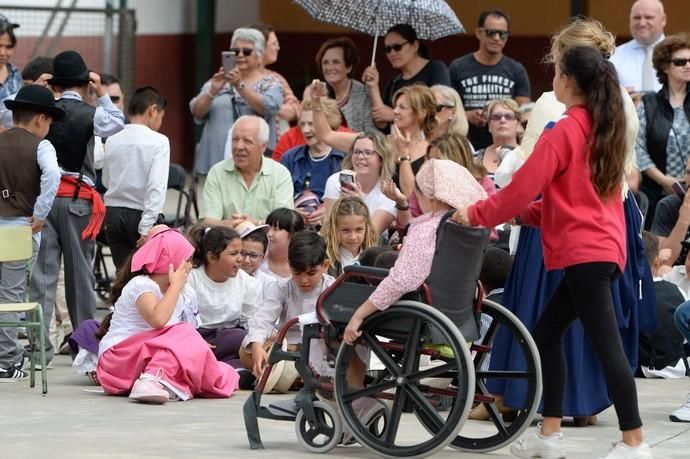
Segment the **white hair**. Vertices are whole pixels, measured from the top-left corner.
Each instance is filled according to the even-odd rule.
[[[230,130],[231,134],[235,126],[239,123],[244,120],[252,120],[258,123],[258,132],[257,139],[258,143],[264,145],[268,143],[269,139],[269,128],[268,124],[264,118],[258,116],[252,115],[242,115],[235,121]]]
[[[265,49],[265,39],[262,33],[256,29],[248,28],[237,28],[232,35],[230,46],[235,47],[237,41],[239,40],[252,42],[254,45],[254,49],[257,54],[259,63],[262,62]]]

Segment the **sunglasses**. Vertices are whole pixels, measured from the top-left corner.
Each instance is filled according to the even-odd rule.
[[[690,62],[690,58],[677,58],[671,60],[672,64],[677,67],[683,67],[689,63]]]
[[[121,99],[121,97],[119,96],[110,96],[110,100],[114,103],[118,103]]]
[[[456,107],[454,105],[438,104],[440,105],[436,105],[436,111],[439,112],[443,110],[445,108],[452,109]]]
[[[492,38],[496,35],[498,35],[500,40],[507,40],[510,34],[510,32],[508,31],[493,29],[480,28],[480,29],[487,37]]]
[[[386,54],[390,54],[393,50],[394,51],[398,52],[402,50],[403,46],[409,42],[406,41],[401,43],[390,45],[384,46],[384,50]]]
[[[513,121],[517,119],[517,115],[516,114],[512,112],[507,112],[509,113],[495,113],[491,114],[490,119],[492,121],[501,121],[503,118],[507,121]]]
[[[240,55],[247,57],[251,55],[255,49],[251,48],[230,48],[230,51],[234,53],[239,56]]]

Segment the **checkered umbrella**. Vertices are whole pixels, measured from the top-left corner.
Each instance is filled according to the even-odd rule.
[[[464,28],[453,11],[445,1],[441,0],[294,0],[294,2],[303,8],[316,20],[341,26],[375,36],[374,52],[376,48],[376,39],[389,28],[394,25],[403,23],[411,25],[416,31],[419,38],[434,40],[447,36],[465,32]]]

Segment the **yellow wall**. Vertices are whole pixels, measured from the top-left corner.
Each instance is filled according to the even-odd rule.
[[[474,30],[480,11],[492,8],[500,8],[510,15],[513,23],[512,29],[513,35],[544,36],[549,35],[568,21],[570,12],[570,0],[447,0],[470,34]],[[262,21],[272,25],[280,32],[339,32],[347,30],[328,24],[320,23],[312,19],[305,11],[289,0],[260,0],[259,14]],[[589,15],[602,21],[608,29],[618,35],[629,36],[628,23],[631,0],[589,0]],[[688,22],[690,15],[690,0],[664,0],[668,20],[667,33],[674,33],[690,29]]]

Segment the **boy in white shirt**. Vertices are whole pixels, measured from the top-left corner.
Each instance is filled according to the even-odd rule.
[[[165,113],[166,101],[155,88],[148,86],[136,89],[130,99],[128,107],[130,122],[122,131],[109,137],[105,145],[105,154],[103,166],[103,182],[107,190],[104,199],[107,208],[105,220],[106,234],[116,268],[119,269],[129,254],[144,241],[149,231],[157,222],[164,205],[167,186],[170,160],[170,147],[168,137],[157,132],[160,128]]]

